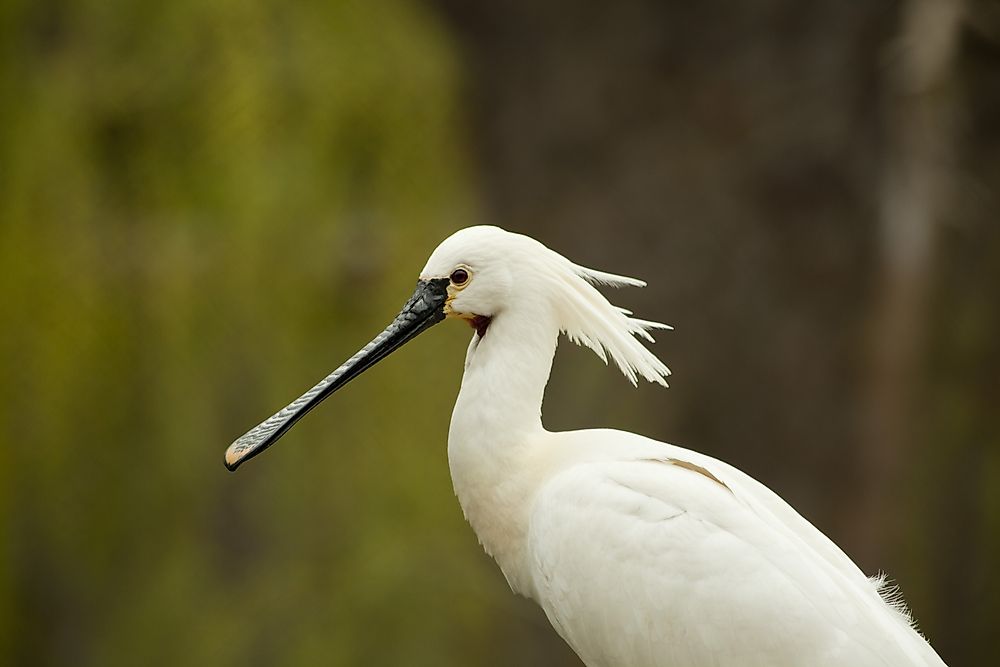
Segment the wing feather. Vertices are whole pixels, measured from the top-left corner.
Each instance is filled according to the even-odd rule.
[[[660,444],[666,457],[689,465],[668,464],[659,458],[579,463],[556,475],[541,490],[531,512],[528,549],[535,573],[534,594],[556,628],[589,665],[628,665],[645,666],[720,664],[763,665],[940,665],[940,659],[916,633],[889,614],[869,581],[837,547],[764,487],[733,468],[683,449]]]

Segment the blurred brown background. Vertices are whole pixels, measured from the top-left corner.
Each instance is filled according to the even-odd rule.
[[[579,665],[531,603],[514,597],[467,527],[450,487],[445,454],[447,426],[469,330],[442,325],[363,377],[301,423],[281,445],[231,476],[221,465],[226,445],[350,355],[396,313],[430,250],[453,229],[483,221],[530,234],[583,265],[646,278],[650,288],[614,293],[614,302],[676,326],[655,348],[675,372],[670,390],[629,386],[588,352],[562,345],[544,405],[549,429],[613,425],[728,459],[777,491],[871,573],[884,569],[899,583],[922,629],[949,665],[987,664],[1000,616],[1000,263],[1000,3],[993,0],[699,2],[629,1],[601,7],[567,2],[178,0],[168,3],[9,0],[0,5],[0,373],[0,662],[12,665]]]

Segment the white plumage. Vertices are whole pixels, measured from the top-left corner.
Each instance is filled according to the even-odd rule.
[[[581,268],[530,238],[492,227],[472,227],[454,234],[436,249],[420,276],[426,280],[450,275],[458,267],[467,267],[470,277],[463,287],[450,286],[446,314],[464,318],[491,317],[484,335],[474,334],[450,428],[448,454],[455,489],[466,516],[487,552],[495,558],[513,590],[540,603],[555,629],[589,666],[864,666],[943,665],[941,659],[914,629],[904,608],[881,599],[878,581],[867,578],[837,546],[766,487],[735,468],[693,451],[612,429],[548,433],[540,422],[541,403],[560,332],[614,361],[633,384],[638,376],[664,385],[669,371],[635,336],[651,341],[647,330],[665,326],[637,319],[610,304],[591,284],[642,285],[640,281]]]
[[[929,644],[914,630],[903,604],[881,598],[882,580],[869,580],[835,544],[763,485],[733,467],[705,455],[626,432],[607,430],[548,432],[541,425],[541,406],[560,332],[617,365],[634,385],[639,378],[665,385],[669,369],[641,343],[654,341],[648,331],[668,326],[638,319],[611,304],[593,285],[642,286],[642,281],[579,267],[533,239],[483,225],[462,230],[445,240],[431,255],[412,298],[386,330],[301,397],[235,441],[225,453],[230,470],[266,449],[315,405],[394,350],[445,317],[467,319],[475,329],[449,431],[448,455],[456,496],[484,548],[497,561],[513,590],[538,602],[557,631],[590,667],[885,667],[944,665]]]

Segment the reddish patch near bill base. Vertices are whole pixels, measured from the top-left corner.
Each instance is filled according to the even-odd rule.
[[[477,315],[467,321],[476,331],[481,339],[484,337],[489,326],[492,318],[488,316]]]

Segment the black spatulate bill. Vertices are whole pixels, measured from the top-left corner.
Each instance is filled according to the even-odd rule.
[[[419,334],[445,318],[444,307],[447,296],[448,278],[418,281],[416,289],[399,314],[388,327],[343,364],[296,400],[249,431],[231,444],[225,453],[225,465],[231,471],[268,448],[290,429],[300,418],[342,386]]]

